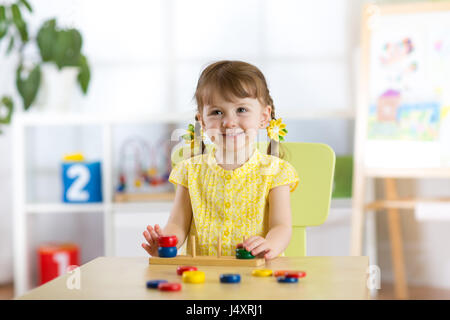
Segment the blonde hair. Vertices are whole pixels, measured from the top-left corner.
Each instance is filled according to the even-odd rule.
[[[255,98],[264,106],[271,106],[271,119],[276,119],[274,103],[269,91],[264,75],[256,66],[242,61],[236,61],[222,60],[211,64],[204,69],[199,78],[194,96],[197,104],[197,110],[201,115],[204,106],[213,104],[218,95],[226,101],[231,102],[236,98]],[[272,154],[272,148],[279,150],[273,153],[283,159],[284,153],[279,142],[270,140],[267,150],[267,154]],[[196,138],[200,133],[200,127],[197,116],[195,117],[196,123],[195,132]],[[201,140],[201,149],[203,154],[205,148],[205,144]]]

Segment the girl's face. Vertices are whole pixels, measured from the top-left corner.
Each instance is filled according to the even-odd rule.
[[[262,106],[258,99],[252,98],[237,98],[232,102],[226,101],[222,98],[217,98],[214,105],[204,105],[202,112],[197,114],[198,118],[201,123],[203,130],[208,136],[214,144],[228,152],[232,151],[235,152],[242,150],[251,150],[246,148],[252,146],[257,137],[258,129],[265,128],[270,119],[271,111],[271,106]]]

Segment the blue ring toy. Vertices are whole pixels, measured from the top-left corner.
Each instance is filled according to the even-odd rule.
[[[298,282],[298,278],[292,277],[278,277],[277,280],[279,283],[296,283]]]
[[[165,280],[149,280],[148,282],[147,280],[146,287],[150,289],[151,288],[158,288],[158,285],[161,283],[166,283],[169,281]]]
[[[159,247],[158,249],[158,253],[159,257],[165,258],[169,258],[176,257],[177,255],[177,247]]]
[[[241,281],[241,277],[240,274],[221,274],[220,277],[220,282],[223,283],[238,283]]]

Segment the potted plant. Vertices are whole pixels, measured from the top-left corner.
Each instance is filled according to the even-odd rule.
[[[23,18],[22,11],[27,9],[30,13],[34,11],[26,0],[19,0],[9,5],[0,4],[0,44],[4,41],[9,42],[5,54],[9,55],[13,52],[18,53],[18,61],[16,69],[16,88],[22,100],[24,110],[28,110],[36,100],[39,91],[44,83],[44,91],[50,89],[42,70],[54,68],[53,74],[64,71],[69,71],[81,88],[83,94],[87,94],[90,81],[90,70],[87,58],[82,53],[82,36],[76,28],[59,28],[56,19],[51,19],[44,22],[34,38],[30,38],[28,33],[27,24]],[[0,124],[9,124],[16,104],[11,96],[2,96],[0,100]],[[40,56],[38,61],[26,61],[24,54],[25,47],[29,45],[36,45]],[[54,81],[50,85],[58,84],[58,81]],[[53,92],[59,93],[60,89]],[[48,100],[48,91],[46,96]]]

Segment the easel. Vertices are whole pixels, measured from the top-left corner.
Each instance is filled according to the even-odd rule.
[[[395,284],[395,296],[400,299],[408,299],[408,290],[403,252],[400,209],[415,209],[416,204],[420,202],[449,202],[448,198],[433,199],[407,198],[399,198],[397,190],[397,179],[411,178],[415,179],[426,178],[450,178],[450,168],[416,168],[412,169],[398,168],[367,168],[364,161],[365,151],[365,143],[367,135],[367,126],[369,98],[369,88],[370,40],[371,34],[370,27],[377,15],[420,13],[442,11],[450,11],[450,3],[422,3],[398,5],[389,5],[381,6],[367,5],[364,9],[362,23],[362,53],[361,84],[360,93],[358,97],[355,136],[355,150],[353,184],[353,204],[352,227],[351,255],[362,255],[363,234],[365,218],[365,212],[369,210],[387,210],[389,230]],[[366,204],[366,195],[367,179],[378,179],[383,181],[385,193],[385,198]]]
[[[265,265],[265,258],[243,259],[238,259],[234,256],[222,256],[221,251],[221,239],[219,235],[217,242],[217,248],[218,256],[196,256],[195,240],[195,236],[190,236],[191,246],[191,255],[179,255],[173,258],[149,257],[149,264],[162,265],[192,265],[215,266],[225,266],[236,267],[240,266],[251,267],[257,267]]]

